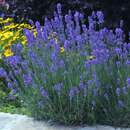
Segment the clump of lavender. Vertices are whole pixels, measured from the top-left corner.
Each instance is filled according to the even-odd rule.
[[[17,55],[6,58],[5,62],[11,69],[8,75],[6,73],[1,67],[2,76],[8,77],[8,87],[11,89],[15,89],[17,93],[19,93],[24,100],[27,108],[32,116],[37,119],[51,119],[52,121],[56,121],[68,124],[77,124],[90,123],[89,120],[92,123],[101,121],[100,117],[102,116],[103,120],[110,120],[113,118],[117,119],[116,115],[120,115],[120,110],[118,114],[112,113],[119,108],[126,113],[130,105],[129,99],[130,91],[129,92],[130,84],[130,65],[129,63],[130,59],[129,55],[130,51],[130,43],[125,43],[123,31],[121,28],[116,28],[115,31],[103,28],[96,30],[95,25],[100,27],[100,26],[104,21],[103,13],[99,10],[97,13],[93,12],[92,16],[88,16],[89,24],[88,28],[84,23],[82,25],[83,15],[78,12],[75,12],[74,17],[69,9],[68,13],[64,16],[61,15],[61,4],[57,4],[57,12],[54,12],[54,18],[50,20],[46,17],[44,26],[41,26],[39,22],[36,22],[37,37],[33,35],[34,31],[25,30],[24,32],[27,38],[27,46],[24,55],[21,46],[14,47],[13,51],[16,52],[18,51]],[[107,116],[104,116],[103,109],[107,110],[105,112]],[[111,113],[109,117],[107,113]],[[21,51],[19,51],[19,47]]]

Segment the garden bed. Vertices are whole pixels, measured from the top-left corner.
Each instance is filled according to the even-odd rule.
[[[61,11],[61,4],[57,4],[57,12],[54,13],[54,19],[50,20],[46,18],[45,19],[43,27],[38,21],[34,24],[32,20],[29,21],[31,25],[22,23],[23,24],[11,24],[12,19],[0,19],[1,30],[0,37],[0,79],[3,84],[2,90],[7,94],[9,94],[9,99],[12,100],[25,108],[27,115],[37,120],[47,120],[51,122],[57,122],[61,124],[75,126],[81,126],[85,124],[92,125],[98,124],[115,126],[130,127],[130,52],[130,43],[125,43],[125,36],[121,27],[123,23],[121,20],[120,26],[114,30],[110,30],[103,26],[104,18],[102,11],[92,12],[92,16],[88,17],[89,26],[87,27],[84,23],[84,17],[79,11],[74,14],[69,10],[67,15],[62,16]]]

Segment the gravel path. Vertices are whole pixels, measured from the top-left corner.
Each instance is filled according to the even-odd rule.
[[[106,126],[100,126],[88,127],[90,126],[84,127],[72,127],[56,126],[50,126],[49,124],[42,121],[36,121],[31,118],[28,117],[24,115],[14,114],[4,113],[0,112],[0,130],[130,130],[130,128],[125,129],[117,128],[116,129],[112,127]]]

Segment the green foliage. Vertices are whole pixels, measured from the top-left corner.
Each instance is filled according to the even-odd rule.
[[[25,108],[21,105],[22,101],[20,104],[20,100],[16,99],[15,98],[15,102],[14,100],[10,100],[9,98],[9,94],[5,93],[0,86],[0,112],[10,113],[13,114],[26,114],[26,112]]]

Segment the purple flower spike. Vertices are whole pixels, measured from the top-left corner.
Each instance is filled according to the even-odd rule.
[[[127,94],[128,93],[126,87],[123,87],[122,89],[125,94]]]
[[[77,87],[73,87],[74,88],[71,88],[69,95],[71,101],[74,95],[74,93],[75,91],[78,95],[80,91],[79,91]]]
[[[95,106],[95,101],[94,100],[91,102],[93,106],[94,104]]]
[[[104,96],[107,100],[109,98],[107,93],[105,93]]]
[[[99,23],[104,23],[104,16],[102,12],[101,11],[97,11],[96,15],[97,14],[98,21],[99,19],[98,23],[101,24]]]
[[[61,4],[59,3],[58,2],[57,7],[58,14],[61,14]]]
[[[120,96],[120,88],[117,88],[116,91],[117,96]]]
[[[46,92],[43,87],[41,88],[40,89],[40,90],[43,96],[47,98],[48,99],[49,98]]]
[[[121,81],[118,77],[117,82],[117,84],[121,84]]]
[[[123,107],[124,107],[124,103],[120,100],[118,100],[118,104]]]
[[[58,83],[60,84],[54,85],[54,89],[57,90],[61,90],[63,87],[63,83]]]
[[[127,78],[126,83],[127,81],[127,85],[130,85],[130,78]]]
[[[64,45],[65,51],[68,52],[70,47],[70,44],[68,40],[65,40]]]
[[[123,26],[123,20],[120,20],[120,28],[124,27]]]
[[[120,61],[118,61],[116,63],[118,69],[120,66]]]
[[[127,78],[126,82],[127,84],[127,88],[130,88],[130,78]]]
[[[64,60],[61,60],[60,63],[61,66],[64,67],[65,67],[65,65]]]
[[[69,95],[71,101],[74,95],[74,91],[75,90],[71,89]]]
[[[6,71],[2,68],[0,68],[0,77],[6,77],[7,75]]]

